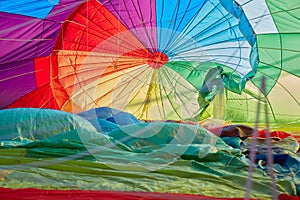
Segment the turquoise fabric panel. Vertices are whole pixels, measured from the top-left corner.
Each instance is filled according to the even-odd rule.
[[[44,19],[49,13],[52,9],[53,7],[59,3],[59,0],[34,0],[36,1],[30,0],[23,0],[19,1],[13,0],[1,0],[0,7],[0,11],[14,14],[18,14],[32,17]]]

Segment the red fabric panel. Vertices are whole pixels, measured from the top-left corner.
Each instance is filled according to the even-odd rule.
[[[76,190],[43,190],[27,188],[25,189],[18,189],[0,188],[0,199],[21,200],[37,200],[35,199],[44,200],[64,200],[68,199],[77,200],[90,200],[94,199],[117,200],[151,200],[199,200],[197,199],[225,200],[229,199],[234,200],[243,200],[243,198],[223,198],[209,197],[200,195],[178,194],[165,193],[143,192],[128,192],[110,191]]]
[[[127,52],[131,51],[135,49],[145,49],[144,47],[136,38],[117,18],[98,1],[94,0],[90,0],[77,8],[75,12],[64,22],[63,27],[58,38],[55,49],[60,50],[71,50],[89,52],[93,51],[98,52],[122,55]],[[123,32],[127,32],[126,33],[119,35],[118,34]],[[104,42],[109,39],[109,42]],[[99,47],[100,43],[103,46]]]
[[[38,88],[24,96],[20,99],[9,106],[9,108],[15,108],[27,106],[26,107],[40,108],[44,108],[59,109],[52,92],[50,85],[45,85],[43,86]]]
[[[300,200],[300,196],[293,196],[286,194],[280,194],[279,196],[279,200]]]
[[[71,101],[70,98],[78,89],[102,77],[118,71],[123,70],[147,63],[147,58],[150,53],[138,39],[108,10],[97,0],[91,0],[79,5],[63,24],[53,52],[49,61],[50,71],[51,85],[52,91],[57,103],[58,107],[64,110],[74,112],[74,106]],[[47,66],[47,64],[40,61],[41,67]]]
[[[271,137],[274,138],[283,139],[291,136],[291,135],[285,132],[281,131],[277,131],[279,130],[271,132],[270,133]],[[265,130],[259,130],[258,133],[258,137],[261,138],[266,138],[266,135],[267,131]]]
[[[42,58],[37,58],[36,57],[34,66],[35,68],[35,74],[36,84],[37,88],[45,85],[49,85],[50,81],[50,61],[49,57],[40,57]]]

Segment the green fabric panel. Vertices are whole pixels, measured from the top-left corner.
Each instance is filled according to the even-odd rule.
[[[300,55],[299,57],[300,51],[300,33],[296,33],[298,34],[281,34],[282,44],[282,62],[283,62],[282,66],[283,70],[284,70],[299,77],[300,77],[300,69],[299,65],[300,61]],[[298,25],[300,24],[298,20]],[[299,11],[299,15],[300,17],[300,13]],[[300,29],[298,30],[299,32],[300,30]]]
[[[209,62],[198,64],[190,62],[170,62],[165,65],[178,73],[182,76],[198,90],[199,90],[199,98],[198,100],[200,107],[205,108],[209,107],[209,102],[212,101],[215,96],[218,92],[218,89],[225,87],[226,89],[238,94],[241,94],[245,86],[246,80],[246,76],[243,80],[233,69],[216,63],[209,63]],[[210,78],[209,74],[211,71],[209,70],[217,67],[217,66],[221,67],[223,70],[221,74],[222,82],[219,88],[213,87],[211,91],[205,91],[205,86],[206,81],[209,85],[210,80],[215,81],[214,77]],[[247,116],[246,112],[243,113],[243,110],[237,112],[234,110],[234,118],[231,120],[242,119],[246,117],[240,118],[241,114]],[[205,119],[211,116],[211,112],[204,109],[201,113],[201,119]],[[235,103],[233,105],[229,105],[235,110],[236,110],[237,106]],[[227,116],[232,116],[231,109],[227,107],[227,111],[231,112]],[[235,97],[239,99],[243,97],[238,95]],[[232,102],[229,100],[229,104]],[[236,113],[240,113],[237,116]]]
[[[156,100],[153,102],[147,103],[146,107],[150,110],[154,111],[150,106],[161,106],[161,110],[166,110],[160,119],[181,120],[186,121],[184,120],[198,121],[199,116],[204,109],[207,103],[205,99],[202,98],[196,88],[187,80],[180,74],[172,69],[168,67],[163,67],[157,70],[157,75],[159,82],[155,88],[157,90],[148,90],[147,95]],[[187,106],[187,101],[191,104],[193,108]],[[138,106],[142,100],[136,102]],[[149,86],[154,86],[152,82]],[[159,112],[158,110],[155,112]]]
[[[259,58],[259,65],[255,76],[251,81],[260,89],[261,76],[265,76],[266,80],[266,93],[268,94],[274,86],[279,77],[282,70],[286,71],[299,77],[300,77],[300,68],[296,66],[300,63],[299,50],[300,52],[300,42],[299,40],[300,34],[268,34],[264,35],[257,35],[258,46]]]
[[[280,90],[283,95],[288,95],[289,99],[293,98],[295,102],[299,104],[299,100],[297,98],[296,87],[292,87],[291,83],[287,83],[286,79],[283,79],[287,74],[291,74],[291,76],[300,77],[300,69],[298,65],[300,61],[299,53],[300,49],[300,41],[299,43],[300,34],[296,33],[283,33],[279,34],[269,34],[257,35],[257,41],[259,57],[259,61],[255,76],[250,80],[257,88],[257,92],[261,86],[261,80],[264,75],[265,79],[265,84],[267,97],[269,120],[270,118],[271,123],[275,123],[281,126],[280,123],[295,122],[298,120],[297,114],[287,110],[286,112],[283,110],[277,109],[282,106],[285,101],[284,98],[280,97],[276,98],[274,94],[279,95]],[[246,86],[245,92],[255,99],[259,95],[250,93]],[[255,122],[252,118],[247,117],[247,122]],[[261,116],[261,123],[263,123],[265,118]],[[249,103],[255,101],[249,99]],[[281,82],[277,82],[282,78]],[[246,109],[245,105],[242,109]],[[230,113],[234,113],[233,109]],[[227,115],[232,117],[232,114]],[[235,118],[230,119],[235,121]],[[288,88],[292,89],[290,92]],[[255,112],[258,109],[254,109]]]
[[[205,75],[210,68],[215,67],[217,66],[214,64],[199,65],[199,63],[191,62],[184,62],[174,61],[172,62],[168,62],[165,66],[170,68],[178,73],[188,81],[198,90],[200,89],[202,85],[205,78]]]
[[[272,108],[273,104],[270,101],[267,96],[271,91],[275,85],[276,85],[281,73],[281,69],[275,68],[271,66],[263,66],[259,65],[257,69],[256,76],[252,79],[251,80],[257,88],[257,90],[259,93],[261,86],[262,79],[264,76],[265,80],[265,89],[264,94],[265,92],[266,97],[263,97],[263,94],[261,94],[261,100],[260,117],[259,121],[262,123],[265,122],[265,112],[269,113],[268,114],[269,122],[274,123],[278,122],[278,119]],[[251,118],[246,121],[247,122],[255,122],[257,109],[257,105],[259,100],[258,99],[251,102],[256,102],[255,104],[255,108],[252,107],[252,112]],[[258,94],[257,95],[253,95],[253,98],[259,98]],[[267,103],[267,111],[265,111],[265,103]],[[247,94],[251,95],[251,92]],[[247,90],[244,91],[247,93]],[[249,104],[251,103],[250,101]]]
[[[292,133],[293,132],[297,133],[299,130],[300,124],[298,111],[300,107],[295,104],[293,109],[285,113],[278,111],[278,106],[283,109],[280,110],[286,110],[291,104],[284,104],[287,97],[286,95],[291,95],[286,93],[282,96],[278,96],[278,98],[273,94],[271,99],[269,96],[272,92],[266,98],[262,98],[261,103],[259,117],[259,122],[264,129],[266,120],[265,106],[265,102],[267,102],[267,108],[268,118],[271,128],[278,130],[285,130]],[[251,85],[251,87],[247,86],[241,96],[237,94],[227,90],[225,95],[227,95],[225,109],[225,116],[224,120],[229,121],[233,123],[250,123],[252,127],[255,125],[257,113],[258,105],[258,93],[259,89],[257,87],[255,92],[252,92],[248,89],[252,89],[256,86]],[[281,87],[277,83],[275,87]]]
[[[244,92],[240,95],[233,92],[227,90],[226,93],[225,118],[226,121],[229,121],[237,123],[249,122],[255,122],[256,117],[257,103],[257,99],[254,97],[248,95]]]
[[[258,93],[259,89],[257,89],[257,93],[253,93],[246,89],[242,94],[242,95],[237,94],[233,92],[229,91],[226,92],[227,98],[225,108],[225,120],[228,121],[235,123],[252,123],[254,124],[256,122],[258,102]],[[262,105],[261,103],[259,118],[259,122],[261,123],[265,123],[265,103],[266,99],[262,97],[261,101]],[[268,114],[268,118],[270,123],[277,123],[279,122],[272,110],[271,104],[268,103],[267,110]]]
[[[269,65],[283,70],[300,77],[300,71],[299,67],[297,67],[300,60],[299,54],[300,50],[300,34],[295,33],[293,34],[273,34],[257,35],[258,46],[259,58],[259,65]]]
[[[223,83],[224,85],[227,89],[239,94],[242,92],[245,86],[245,81],[242,80],[240,76],[232,73],[223,73],[225,74],[223,78]]]
[[[11,168],[6,168],[9,172],[0,183],[1,187],[17,188],[24,187],[50,189],[82,189],[105,190],[134,191],[143,191],[177,193],[199,194],[220,197],[243,197],[245,192],[245,186],[247,179],[247,173],[248,166],[233,156],[221,152],[217,154],[210,154],[202,160],[180,159],[160,169],[151,172],[139,171],[135,169],[134,164],[129,165],[123,170],[117,170],[106,163],[105,159],[119,159],[119,155],[115,154],[112,158],[103,157],[103,161],[97,162],[86,160],[60,160],[60,162],[37,167],[27,167],[19,168],[20,164],[47,163],[50,159],[33,158],[21,156],[15,156],[15,154],[10,154],[11,150],[3,149],[0,152],[0,168],[10,165]],[[253,185],[251,193],[252,198],[270,199],[271,195],[271,182],[269,177],[261,171],[255,169],[253,175]],[[295,189],[291,182],[282,180],[277,180],[278,193],[287,193],[295,195]],[[226,165],[219,161],[227,159]],[[23,149],[19,149],[16,151],[23,151]],[[216,191],[216,185],[219,187]],[[2,158],[5,154],[5,159]]]
[[[281,36],[278,34],[263,34],[261,35],[257,35],[257,41],[259,58],[259,62],[262,63],[264,64],[262,65],[268,65],[279,68],[280,70],[281,66],[281,56],[282,58],[281,51]]]
[[[300,28],[299,18],[300,14],[299,1],[295,0],[288,0],[290,1],[282,0],[275,0],[277,1],[271,0],[266,0],[266,2],[271,12],[271,14],[276,25],[276,26],[280,33],[295,33],[299,32]]]
[[[257,88],[260,88],[261,86],[262,77],[264,76],[265,78],[265,93],[267,94],[271,91],[279,77],[280,73],[281,65],[282,60],[281,59],[282,56],[281,51],[281,42],[280,35],[276,34],[268,34],[266,35],[258,35],[257,38],[258,44],[259,62],[259,66],[257,67],[257,71],[255,75],[251,80]]]
[[[223,85],[228,89],[235,92],[240,93],[243,89],[245,85],[245,81],[236,72],[236,71],[224,65],[216,63],[209,62],[201,63],[202,64],[191,62],[181,62],[176,61],[172,62],[169,62],[165,65],[178,73],[194,86],[198,90],[200,90],[206,82],[212,82],[216,80],[216,78],[211,70],[219,66],[222,68],[222,77]],[[201,93],[204,98],[211,100],[217,92],[216,86],[213,91],[209,93]]]
[[[257,71],[256,74],[251,80],[257,88],[261,88],[262,77],[265,77],[265,93],[268,94],[272,89],[277,82],[281,72],[281,70],[272,66],[264,65],[260,65],[257,67]]]

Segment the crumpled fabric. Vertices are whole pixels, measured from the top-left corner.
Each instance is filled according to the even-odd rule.
[[[296,152],[298,152],[299,148],[299,144],[297,140],[287,134],[281,134],[283,139],[279,139],[281,138],[276,134],[271,138],[272,142],[272,151],[274,163],[273,166],[276,177],[281,180],[288,180],[294,183],[297,191],[297,195],[300,195],[300,154]],[[256,159],[256,166],[260,169],[269,174],[270,169],[267,165],[267,148],[266,139],[261,133],[258,139]],[[241,147],[244,153],[248,155],[253,138],[246,139]]]
[[[232,148],[219,138],[205,129],[197,125],[172,123],[168,122],[130,124],[122,126],[108,133],[99,132],[90,122],[81,117],[59,111],[23,109],[12,109],[5,112],[0,111],[0,123],[4,123],[0,132],[1,142],[5,141],[6,145],[0,147],[0,170],[5,170],[0,179],[0,187],[15,188],[71,189],[88,190],[106,190],[175,193],[200,194],[206,196],[243,198],[248,177],[249,162],[240,149]],[[253,188],[251,192],[251,198],[270,199],[272,194],[270,180],[266,173],[256,168],[253,174]],[[291,181],[277,179],[278,192],[292,195],[296,195],[296,189]],[[26,142],[15,145],[15,129],[18,134]],[[16,129],[14,123],[20,123],[25,120],[21,127]]]

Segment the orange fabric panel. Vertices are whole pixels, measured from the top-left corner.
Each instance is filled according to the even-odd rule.
[[[53,94],[54,98],[55,97],[58,107],[61,108],[69,98],[69,97],[63,86],[62,86],[60,81],[59,79],[59,75],[58,62],[56,58],[57,57],[52,56],[51,59],[51,86]]]

